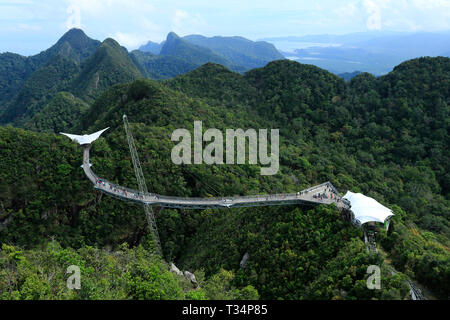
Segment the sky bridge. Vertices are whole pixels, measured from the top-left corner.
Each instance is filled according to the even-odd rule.
[[[96,189],[109,195],[121,199],[141,203],[148,206],[155,206],[171,208],[192,209],[223,208],[251,207],[296,204],[314,205],[334,203],[339,209],[350,210],[350,202],[346,199],[342,198],[340,194],[329,181],[295,193],[267,194],[244,196],[210,197],[206,198],[166,196],[148,192],[146,186],[137,190],[124,187],[111,182],[106,179],[99,177],[92,171],[90,161],[90,151],[92,144],[107,128],[89,135],[77,135],[62,133],[81,145],[83,149],[83,162],[82,167],[86,175],[93,184]],[[127,125],[126,116],[123,117],[126,124],[127,136],[130,138],[129,143],[132,149],[133,161],[136,161],[137,156],[132,137]],[[135,164],[135,170],[138,166],[137,176],[142,176],[138,181],[145,184],[138,159]]]
[[[83,151],[83,163],[82,167],[87,177],[94,185],[95,189],[117,198],[130,201],[142,203],[147,205],[164,207],[169,208],[196,209],[219,208],[230,208],[281,205],[294,204],[330,204],[334,203],[339,209],[350,209],[349,202],[341,197],[339,193],[336,189],[329,181],[316,186],[294,193],[266,194],[247,196],[211,197],[206,198],[186,197],[177,197],[161,195],[153,193],[142,193],[137,190],[124,187],[116,184],[96,175],[93,171],[89,162],[91,143],[82,143]]]
[[[243,196],[209,197],[205,198],[195,197],[179,197],[169,196],[148,192],[134,141],[126,115],[123,117],[134,168],[137,179],[139,190],[127,188],[114,183],[96,175],[91,168],[90,159],[90,151],[92,144],[107,128],[89,135],[77,135],[62,133],[81,145],[83,149],[83,162],[82,167],[86,175],[96,189],[106,194],[120,199],[143,204],[145,210],[147,221],[154,237],[157,250],[161,253],[161,247],[154,214],[150,207],[174,208],[183,209],[232,208],[266,206],[299,204],[306,205],[335,204],[341,210],[344,218],[359,226],[366,223],[373,224],[387,222],[386,229],[389,225],[389,219],[393,214],[392,210],[382,205],[375,200],[360,193],[353,193],[349,191],[343,198],[330,181],[293,193],[266,194]]]

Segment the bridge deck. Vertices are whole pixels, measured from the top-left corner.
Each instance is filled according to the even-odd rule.
[[[89,153],[91,144],[84,144],[83,147],[84,152],[83,157],[83,168],[86,175],[98,190],[121,199],[157,206],[175,208],[195,209],[218,208],[224,208],[247,207],[292,204],[300,203],[313,205],[320,204],[328,204],[335,203],[338,208],[343,209],[349,209],[350,207],[342,198],[338,192],[330,182],[328,182],[294,193],[263,195],[198,198],[173,197],[160,195],[152,193],[140,194],[138,190],[131,189],[119,186],[95,175],[91,168],[89,161]]]

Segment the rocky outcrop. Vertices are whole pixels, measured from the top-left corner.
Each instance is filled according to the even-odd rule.
[[[249,255],[247,251],[242,258],[240,263],[240,267],[243,268],[245,268],[248,260],[249,259]]]
[[[194,274],[188,271],[184,271],[184,275],[194,286],[195,287],[197,288],[199,286]]]
[[[174,263],[172,261],[169,265],[169,270],[179,276],[183,276],[190,281],[192,285],[196,288],[200,287],[199,286],[199,285],[194,274],[188,271],[184,271],[184,273],[178,269]]]
[[[183,276],[183,273],[177,268],[175,264],[171,262],[169,265],[170,271],[180,276]]]

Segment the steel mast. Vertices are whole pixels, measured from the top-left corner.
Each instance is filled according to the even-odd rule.
[[[148,193],[148,191],[145,180],[140,163],[138,155],[134,141],[129,125],[128,120],[126,115],[123,115],[123,120],[129,147],[132,158],[133,165],[137,181],[140,194],[144,195]],[[150,229],[155,246],[156,251],[161,257],[162,255],[161,245],[160,243],[159,234],[157,228],[156,221],[153,210],[148,204],[144,204],[144,209],[148,225]]]

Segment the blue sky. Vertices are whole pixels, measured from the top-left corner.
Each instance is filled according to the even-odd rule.
[[[54,44],[70,27],[81,27],[88,36],[100,40],[112,37],[131,50],[150,40],[159,42],[163,40],[169,31],[174,31],[180,35],[201,34],[208,36],[221,35],[225,36],[240,35],[253,40],[266,37],[314,34],[340,34],[375,30],[404,31],[433,31],[450,30],[450,0],[325,0],[321,1],[287,0],[275,1],[260,0],[256,1],[234,0],[179,0],[175,1],[139,0],[0,0],[0,52],[10,51],[26,55],[36,54]]]

